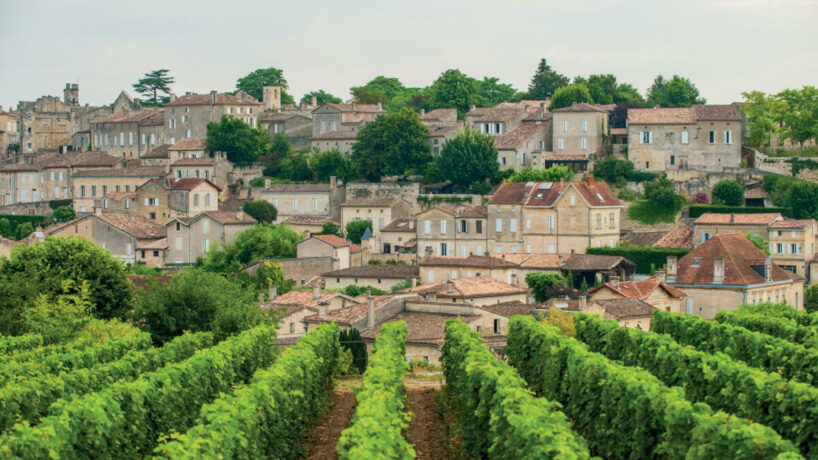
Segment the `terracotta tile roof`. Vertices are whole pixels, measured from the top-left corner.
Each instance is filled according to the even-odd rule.
[[[428,112],[420,116],[420,120],[442,120],[448,118],[456,118],[457,113],[457,109],[453,108],[440,108]]]
[[[160,109],[144,109],[146,110],[130,111],[123,111],[119,112],[99,118],[88,121],[92,124],[103,123],[139,123],[143,121],[147,121],[154,117],[161,117],[160,124],[163,122],[163,111]]]
[[[169,147],[168,150],[177,151],[200,150],[206,150],[206,139],[182,139]]]
[[[329,291],[321,291],[319,297],[315,298],[313,289],[303,290],[294,290],[278,296],[272,301],[266,302],[262,308],[263,310],[273,309],[290,306],[317,308],[321,303],[326,302],[333,298],[340,296],[344,297],[351,301],[355,301],[350,297],[337,292]]]
[[[570,255],[563,255],[563,262],[560,262],[560,254],[527,254],[525,258],[520,263],[520,267],[525,268],[556,269],[561,267]],[[502,255],[508,260],[513,260],[514,256],[519,256],[520,254],[503,253]]]
[[[725,121],[723,120],[737,121],[741,120],[741,115],[738,104],[730,104],[728,105],[694,105],[692,108],[697,120],[704,121]]]
[[[695,123],[696,119],[692,109],[688,108],[650,108],[648,109],[629,109],[627,113],[627,122],[629,125],[638,124],[686,124]]]
[[[592,293],[602,289],[607,288],[625,297],[630,298],[643,300],[650,296],[657,288],[662,288],[671,296],[677,298],[683,298],[688,296],[684,292],[659,280],[655,276],[647,279],[634,281],[626,281],[620,282],[616,285],[609,282],[591,289],[587,293]]]
[[[605,182],[597,181],[592,183],[588,182],[539,182],[517,183],[502,183],[489,200],[489,204],[523,204],[528,207],[552,207],[567,188],[573,187],[591,207],[598,207],[623,206]]]
[[[212,211],[206,211],[190,219],[191,221],[199,219],[206,215],[216,220],[225,225],[234,224],[255,224],[257,221],[252,217],[244,212]]]
[[[115,157],[100,151],[89,151],[87,152],[76,152],[59,155],[44,166],[47,168],[77,167],[107,167],[111,168],[116,166],[124,160],[120,157]]]
[[[166,229],[155,221],[137,214],[104,213],[93,216],[119,229],[140,240],[165,238],[168,235]]]
[[[337,277],[385,278],[410,278],[419,276],[419,266],[382,264],[374,265],[366,264],[368,265],[355,266],[344,269],[332,271],[321,275],[326,278]]]
[[[279,111],[264,110],[259,116],[260,121],[284,121],[299,117],[304,119],[309,120],[310,118],[299,112],[295,111],[285,111],[277,112]]]
[[[495,137],[494,141],[496,149],[515,149],[519,147],[525,142],[530,140],[542,133],[546,130],[547,126],[546,124],[534,123],[525,123],[503,135]]]
[[[234,95],[225,93],[215,93],[215,105],[260,105],[259,101],[243,92],[239,92]],[[173,106],[196,105],[211,105],[211,93],[207,94],[188,94],[178,97],[175,101],[166,103],[164,107]]]
[[[350,302],[344,307],[328,311],[328,318],[320,318],[319,314],[312,315],[304,318],[304,322],[334,322],[342,324],[350,324],[359,320],[366,318],[368,312],[367,295],[362,295],[357,297],[353,298],[354,302]],[[392,295],[384,295],[380,296],[373,296],[374,307],[376,314],[384,306],[396,298],[398,296]]]
[[[630,232],[623,236],[622,240],[639,247],[651,247],[665,236],[668,233],[664,231],[656,231],[654,232]]]
[[[526,293],[527,289],[514,286],[508,283],[490,278],[482,277],[464,278],[459,278],[406,289],[398,292],[416,293],[420,294],[432,292],[436,292],[438,297],[455,298],[467,298],[496,296],[520,294]],[[450,291],[447,283],[451,283],[453,289]]]
[[[491,204],[523,204],[528,197],[531,190],[531,186],[524,183],[502,183],[494,193],[488,203]]]
[[[242,211],[244,203],[248,201],[247,199],[239,198],[229,198],[219,203],[218,210],[225,212],[235,212]]]
[[[303,225],[323,225],[324,223],[331,222],[339,225],[342,223],[338,219],[331,217],[307,216],[290,216],[283,221],[290,224]]]
[[[670,284],[698,284],[713,285],[714,262],[715,258],[723,258],[725,268],[723,285],[745,285],[756,284],[765,282],[764,270],[765,262],[769,257],[761,251],[741,233],[732,233],[728,234],[715,235],[686,255],[677,261],[677,279]],[[771,281],[782,281],[803,278],[784,270],[774,263],[771,263]]]
[[[608,113],[608,111],[605,107],[598,105],[593,105],[583,102],[573,104],[570,106],[560,108],[552,110],[552,112],[597,112]]]
[[[316,239],[330,245],[335,248],[343,247],[347,247],[351,245],[350,242],[336,235],[310,235],[312,236],[296,244],[300,244],[311,239]]]
[[[475,121],[484,122],[506,122],[526,112],[526,110],[522,108],[491,108],[487,110],[479,112],[473,115],[469,115],[473,112],[470,112],[465,116],[479,118]]]
[[[668,248],[691,249],[693,248],[693,229],[687,227],[683,227],[671,231],[666,234],[651,246],[655,248]]]
[[[384,109],[380,108],[375,104],[344,104],[328,103],[324,105],[327,106],[332,107],[341,112],[358,112],[381,113],[387,113]],[[320,109],[320,107],[313,111]]]
[[[593,302],[603,307],[606,313],[611,316],[618,319],[649,317],[651,316],[654,308],[649,304],[641,300],[629,298],[623,298],[621,299],[595,300]]]
[[[306,184],[285,183],[281,184],[270,184],[270,188],[265,188],[261,193],[291,192],[329,192],[332,190],[329,184]]]
[[[760,224],[769,225],[778,220],[784,219],[780,213],[764,213],[742,214],[732,214],[705,213],[695,220],[695,224]]]
[[[414,248],[417,246],[417,238],[412,238],[401,244],[396,245],[401,248],[409,249]]]
[[[361,252],[363,251],[362,247],[356,244],[352,243],[350,245],[350,253],[356,253]]]
[[[396,219],[380,230],[382,232],[401,232],[414,233],[416,232],[415,223],[415,219]]]
[[[392,197],[384,197],[380,198],[354,198],[346,200],[341,206],[344,207],[390,207],[400,198]]]
[[[206,183],[220,191],[223,189],[208,179],[200,178],[174,178],[162,181],[162,185],[169,190],[181,190],[190,191],[202,184]]]
[[[487,207],[485,206],[459,205],[447,204],[439,204],[422,211],[417,214],[418,217],[432,210],[439,210],[452,216],[470,218],[482,218],[487,217]]]
[[[356,140],[358,131],[336,131],[334,132],[326,132],[321,134],[315,135],[310,137],[311,140]]]
[[[162,238],[155,240],[146,242],[137,246],[137,249],[154,250],[163,250],[168,248],[168,243],[167,238]]]
[[[802,229],[811,225],[815,225],[816,221],[813,219],[782,219],[771,224],[769,228],[790,229]]]
[[[166,171],[164,166],[150,166],[130,165],[124,168],[105,170],[94,170],[80,171],[73,174],[73,177],[161,177],[165,175]]]
[[[0,171],[38,171],[44,168],[48,164],[55,160],[58,154],[56,153],[45,153],[41,154],[38,154],[34,157],[31,165],[29,165],[24,162],[19,162],[6,165],[0,167]]]
[[[136,191],[132,192],[111,192],[103,196],[102,199],[107,199],[115,201],[121,201],[127,199],[136,199]]]
[[[534,315],[535,306],[516,301],[511,301],[509,302],[505,302],[479,307],[482,309],[498,315],[510,318],[511,316],[520,315],[527,315],[531,316]]]
[[[436,256],[423,259],[419,262],[419,266],[450,267],[489,268],[493,269],[508,268],[514,268],[518,266],[520,262],[514,262],[501,257],[481,256],[471,255],[467,257],[448,257]]]
[[[402,312],[390,318],[387,322],[396,321],[404,321],[407,326],[407,332],[406,343],[413,343],[441,344],[445,335],[445,324],[447,320],[460,318],[463,322],[470,323],[476,321],[480,317],[477,315],[451,315],[434,313],[416,312]],[[361,334],[362,338],[374,339],[385,322],[377,325]]]
[[[211,166],[216,164],[215,158],[211,157],[203,157],[199,158],[184,158],[172,163],[172,166],[201,166],[199,165]]]
[[[147,153],[140,158],[149,159],[162,159],[169,158],[169,152],[170,144],[162,144],[151,150],[149,153]]]
[[[636,266],[630,261],[624,257],[616,256],[599,255],[587,254],[572,254],[567,257],[561,268],[563,270],[586,271],[594,271],[611,270],[621,265],[626,268],[630,268]]]

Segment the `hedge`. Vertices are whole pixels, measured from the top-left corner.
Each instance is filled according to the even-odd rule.
[[[65,206],[72,206],[74,200],[70,199],[63,199],[61,200],[51,200],[48,202],[50,209],[55,210],[60,207]]]
[[[811,313],[804,310],[797,310],[785,302],[778,303],[765,302],[757,304],[745,304],[739,307],[738,313],[756,313],[768,316],[781,317],[787,318],[795,321],[802,326],[818,326],[818,313]]]
[[[566,416],[560,411],[561,405],[543,398],[536,398],[516,371],[506,363],[495,358],[484,344],[479,334],[460,320],[450,320],[446,322],[442,359],[446,384],[444,388],[446,401],[450,401],[456,417],[456,429],[462,438],[464,447],[473,458],[508,458],[512,452],[514,458],[536,459],[547,458],[579,459],[590,458],[586,440],[574,433]]]
[[[658,270],[662,268],[666,262],[668,256],[682,257],[691,251],[690,249],[660,248],[644,247],[590,247],[585,251],[589,254],[619,256],[626,258],[636,265],[636,273],[643,274],[651,274],[651,268]]]
[[[760,314],[744,313],[722,310],[716,315],[715,320],[720,323],[729,324],[776,337],[793,343],[800,344],[806,347],[814,347],[818,346],[818,328],[799,325],[796,321],[790,319]]]
[[[333,384],[332,376],[339,354],[339,327],[334,324],[321,326],[301,337],[296,345],[285,350],[273,366],[256,371],[250,384],[243,386],[203,407],[196,425],[183,434],[172,436],[171,441],[159,445],[155,451],[157,455],[168,458],[226,458],[239,459],[268,458],[298,458],[299,444],[309,427],[322,413],[328,404]]]
[[[786,380],[776,373],[768,373],[732,359],[722,353],[707,354],[688,346],[680,345],[667,335],[651,333],[634,328],[619,327],[616,321],[601,321],[597,315],[591,316],[578,313],[574,316],[577,338],[587,344],[592,351],[602,353],[609,359],[618,361],[627,366],[638,366],[648,371],[667,385],[682,387],[688,400],[705,403],[714,408],[772,427],[785,438],[795,443],[808,458],[818,458],[818,388],[802,383]]]
[[[818,350],[791,343],[782,339],[736,326],[705,320],[696,316],[664,312],[660,310],[654,310],[651,322],[651,331],[668,334],[681,344],[693,346],[702,351],[713,353],[722,352],[733,358],[744,362],[751,366],[778,373],[785,378],[793,379],[812,384],[818,382]]]
[[[717,213],[721,214],[732,213],[742,214],[763,213],[780,213],[784,216],[790,218],[792,217],[792,208],[786,207],[757,207],[735,206],[711,205],[703,204],[689,205],[689,218],[697,218],[706,213]]]
[[[406,358],[405,345],[407,326],[403,321],[385,323],[377,335],[362,382],[361,387],[356,396],[357,406],[349,426],[342,432],[336,448],[340,460],[348,460],[388,458],[392,459],[414,459],[416,454],[412,447],[403,436],[402,432],[408,425],[409,417],[405,410],[406,392],[403,380],[409,365]]]
[[[46,375],[10,384],[0,389],[0,431],[8,430],[17,420],[26,420],[33,423],[46,413],[50,405],[60,398],[71,399],[86,393],[100,390],[114,382],[132,380],[138,377],[141,373],[153,370],[166,364],[190,357],[196,350],[211,346],[214,338],[211,333],[200,332],[181,336],[168,343],[163,347],[131,351],[118,360],[88,368],[65,372],[58,375]]]
[[[25,334],[18,336],[0,336],[0,354],[6,354],[30,349],[42,346],[43,342],[43,338],[38,334]]]
[[[773,458],[783,453],[797,454],[795,447],[768,427],[720,412],[715,413],[705,404],[687,402],[681,388],[667,386],[645,370],[624,366],[588,350],[587,346],[572,338],[564,336],[555,328],[529,317],[516,316],[511,319],[506,352],[510,363],[516,366],[535,393],[562,403],[574,429],[586,437],[593,452],[605,458],[714,458],[746,459]]]
[[[10,234],[0,235],[4,237],[16,240],[17,236],[18,226],[28,222],[35,228],[38,226],[47,226],[51,223],[49,219],[41,215],[20,215],[0,214],[0,219],[7,219],[10,224]]]
[[[230,392],[236,384],[247,382],[258,368],[268,366],[275,356],[274,327],[257,327],[200,352],[188,359],[145,374],[135,381],[116,383],[99,392],[89,393],[70,401],[58,401],[49,410],[50,415],[42,419],[38,425],[17,424],[0,438],[0,457],[85,459],[90,458],[140,458],[153,451],[158,439],[173,432],[186,430],[196,420],[201,406],[215,399],[221,393]]]
[[[435,194],[433,195],[417,195],[417,201],[419,205],[435,205],[444,203],[451,204],[455,204],[472,203],[474,197],[470,196],[448,195]]]

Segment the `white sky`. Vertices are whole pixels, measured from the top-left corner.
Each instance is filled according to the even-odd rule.
[[[296,98],[311,90],[324,89],[346,100],[351,86],[360,85],[380,74],[398,77],[406,86],[426,86],[447,68],[458,68],[472,77],[495,76],[521,90],[526,88],[540,58],[545,57],[554,69],[570,77],[610,72],[644,92],[657,74],[688,76],[712,104],[739,101],[741,91],[756,89],[774,93],[786,87],[818,86],[818,0],[641,0],[555,1],[539,0],[290,1],[272,0],[261,1],[143,0],[135,3],[121,0],[0,0],[0,104],[5,108],[47,94],[61,96],[65,82],[80,82],[80,103],[110,104],[122,88],[133,92],[131,86],[144,72],[168,67],[176,78],[174,93],[234,90],[236,79],[259,67],[281,67]]]

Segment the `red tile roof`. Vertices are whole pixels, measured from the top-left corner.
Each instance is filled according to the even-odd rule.
[[[419,276],[419,270],[418,266],[404,265],[398,265],[382,264],[374,265],[366,264],[368,265],[355,266],[344,269],[337,270],[322,274],[324,278],[339,277],[351,277],[374,278],[410,278]]]
[[[202,184],[205,183],[209,184],[219,191],[223,189],[208,179],[200,178],[174,178],[163,181],[163,186],[171,190],[183,190],[190,191]]]
[[[536,123],[525,123],[503,135],[495,137],[494,141],[496,149],[515,149],[521,146],[524,142],[529,141],[546,131],[548,127],[548,124]]]
[[[573,104],[570,106],[560,108],[552,110],[552,112],[597,112],[608,113],[605,107],[598,105],[593,105],[583,102]]]
[[[89,170],[77,172],[73,174],[73,177],[160,177],[166,174],[165,167],[163,166],[150,166],[130,165],[124,168],[104,170]]]
[[[360,112],[381,113],[385,113],[387,112],[376,104],[344,104],[328,103],[324,105],[335,109],[341,112]],[[318,110],[322,107],[320,107],[314,110]]]
[[[658,288],[665,290],[670,297],[681,298],[688,297],[683,291],[653,277],[644,280],[619,282],[616,286],[610,282],[594,288],[588,291],[588,293],[593,293],[605,287],[623,296],[623,297],[643,300],[647,298]]]
[[[380,230],[382,232],[401,232],[414,233],[416,232],[415,223],[415,219],[396,219]]]
[[[260,105],[259,101],[243,92],[239,92],[234,95],[225,93],[215,93],[215,105]],[[207,105],[211,104],[211,93],[206,94],[187,94],[179,97],[174,101],[166,103],[164,107],[173,106],[196,105]]]
[[[122,111],[96,119],[90,120],[90,123],[136,123],[149,120],[153,117],[161,117],[163,121],[163,111],[160,109],[145,109],[147,110],[131,111]]]
[[[441,120],[447,118],[456,118],[457,109],[452,108],[448,109],[444,108],[440,108],[428,112],[420,116],[420,120]]]
[[[141,240],[166,238],[167,232],[163,226],[152,220],[137,214],[104,213],[93,216],[127,233],[137,239]]]
[[[769,228],[788,229],[802,229],[811,225],[815,225],[816,221],[813,219],[782,219],[771,224]]]
[[[206,139],[182,139],[169,147],[168,150],[178,151],[197,150],[206,150]]]
[[[504,183],[495,191],[488,204],[522,204],[528,207],[552,207],[568,187],[573,187],[590,206],[597,207],[623,206],[607,184],[601,181],[591,182],[539,182],[517,183]]]
[[[406,289],[398,292],[414,293],[421,294],[435,292],[438,297],[455,298],[465,298],[498,296],[528,293],[526,288],[517,287],[505,282],[496,280],[492,278],[480,276],[482,277],[464,278],[459,278]],[[451,283],[451,291],[449,288],[449,283]]]
[[[739,121],[741,118],[741,114],[739,108],[739,104],[722,105],[694,105],[692,108],[697,120],[706,121],[723,121],[727,120],[732,121]]]
[[[312,235],[311,237],[298,243],[299,244],[303,243],[303,242],[313,238],[319,240],[336,248],[342,247],[346,247],[350,246],[350,242],[336,235]]]
[[[629,109],[627,113],[629,124],[686,124],[695,123],[695,117],[693,111],[689,108],[649,108],[647,109]]]
[[[780,213],[763,213],[735,214],[705,213],[696,219],[695,224],[758,224],[769,225],[784,218]]]
[[[685,227],[683,227],[671,231],[665,234],[651,246],[655,248],[669,248],[692,249],[693,245],[693,229]]]
[[[162,159],[169,158],[169,152],[170,144],[162,144],[151,150],[149,153],[147,153],[140,158],[149,159]]]

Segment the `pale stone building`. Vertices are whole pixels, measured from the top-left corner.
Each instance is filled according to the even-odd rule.
[[[311,111],[296,110],[280,111],[270,111],[266,110],[259,116],[259,122],[262,129],[265,132],[273,139],[277,134],[282,133],[285,135],[290,143],[297,147],[309,147],[309,140],[312,135],[312,115]]]
[[[252,189],[252,199],[262,199],[269,202],[278,210],[276,222],[280,222],[294,216],[300,216],[329,218],[340,217],[341,213],[340,205],[344,197],[344,188],[339,186],[333,176],[328,184],[268,184],[262,189]]]
[[[421,122],[432,131],[442,128],[446,128],[450,127],[455,128],[459,128],[461,123],[458,121],[457,114],[457,109],[451,108],[440,108],[426,112],[422,108],[419,117]]]
[[[313,135],[310,139],[310,152],[317,153],[333,150],[337,150],[344,155],[352,155],[353,146],[357,141],[357,135],[358,131],[348,130],[347,131],[327,132],[321,134]]]
[[[361,247],[335,235],[312,235],[308,238],[303,240],[296,244],[297,258],[331,257],[333,270],[339,270],[348,268],[352,266],[361,265]]]
[[[600,106],[583,103],[574,103],[570,106],[552,110],[552,124],[553,128],[552,143],[552,150],[554,154],[602,154],[605,150],[605,139],[608,133],[608,111]]]
[[[184,265],[194,263],[198,258],[203,257],[212,249],[218,248],[219,244],[228,244],[233,242],[239,233],[254,226],[257,222],[253,218],[242,212],[207,211],[190,218],[180,217],[173,218],[163,225],[167,230],[167,239],[168,251],[167,264]]]
[[[152,179],[160,179],[166,175],[167,169],[163,166],[151,166],[129,165],[125,167],[107,170],[101,169],[74,171],[71,176],[73,192],[74,207],[79,213],[94,212],[94,201],[110,192],[129,192],[135,190],[141,185]]]
[[[214,212],[219,210],[219,202],[218,197],[221,189],[208,179],[168,178],[149,180],[136,189],[136,212],[145,217],[163,222],[176,217],[191,218],[204,212]]]
[[[322,106],[317,108],[312,111],[312,136],[315,137],[329,132],[352,131],[356,131],[363,127],[365,123],[375,120],[379,115],[386,114],[379,102],[377,105],[371,104],[345,104],[327,103]]]
[[[370,220],[372,224],[372,239],[370,243],[370,250],[377,253],[381,248],[381,230],[396,219],[410,217],[412,206],[408,201],[402,198],[358,198],[350,199],[341,204],[341,211],[342,231],[346,232],[346,227],[349,222],[361,220]]]
[[[183,139],[205,139],[207,135],[207,122],[219,122],[224,115],[240,119],[253,128],[259,128],[258,115],[263,105],[250,95],[240,91],[235,94],[220,93],[212,91],[208,94],[198,94],[190,93],[174,98],[164,106],[165,143],[173,144]]]
[[[162,143],[165,135],[163,109],[147,109],[134,111],[127,110],[89,121],[93,149],[103,150],[111,155],[129,159],[138,159]]]
[[[661,172],[670,169],[687,169],[720,172],[727,168],[741,168],[741,153],[743,129],[743,119],[737,103],[727,105],[695,105],[689,108],[673,108],[629,109],[628,114],[628,157],[634,164],[637,170]]]
[[[18,143],[18,132],[17,128],[18,124],[17,115],[15,114],[4,111],[2,106],[0,106],[0,158],[6,158],[15,145]]]
[[[433,156],[438,156],[441,152],[444,144],[461,130],[461,128],[457,126],[452,126],[450,127],[443,127],[430,129],[428,139],[430,147],[430,151]]]
[[[396,254],[404,252],[413,252],[417,245],[415,223],[415,219],[396,219],[386,226],[381,229],[380,248],[372,248],[373,252],[384,254]]]
[[[434,256],[449,257],[465,257],[473,254],[479,256],[488,250],[487,211],[486,206],[467,206],[438,205],[422,211],[415,216],[417,224],[417,249],[419,258],[426,258]]]
[[[342,289],[348,286],[371,287],[386,291],[390,291],[394,286],[403,284],[406,279],[417,281],[419,270],[417,266],[403,265],[379,264],[375,265],[367,264],[368,265],[354,266],[325,273],[321,276],[325,279],[325,288],[330,289]]]
[[[761,251],[741,233],[715,235],[680,259],[668,257],[666,268],[667,284],[683,290],[691,301],[687,302],[685,313],[698,315],[706,319],[713,319],[720,310],[736,310],[740,304],[767,302],[786,302],[797,309],[803,309],[804,278],[781,268],[768,255]]]
[[[694,221],[693,247],[696,247],[702,244],[715,235],[739,232],[759,236],[765,240],[769,241],[769,227],[775,223],[784,220],[783,216],[779,213],[724,214],[712,213],[704,213]]]
[[[816,255],[815,249],[816,235],[818,231],[818,224],[815,219],[804,219],[800,220],[790,219],[782,219],[769,224],[769,250],[772,260],[780,267],[807,279],[808,283],[812,283],[813,275],[810,265]]]
[[[669,312],[684,313],[686,306],[686,294],[680,289],[665,283],[665,274],[662,272],[656,276],[642,280],[622,281],[615,279],[591,289],[587,292],[590,301],[601,300],[626,299],[634,299],[642,301],[654,308]]]

